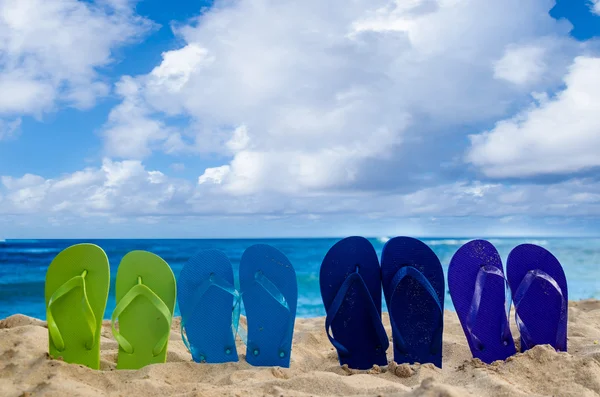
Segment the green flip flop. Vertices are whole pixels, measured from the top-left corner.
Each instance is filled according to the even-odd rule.
[[[117,369],[139,369],[149,364],[165,362],[176,296],[176,287],[175,278],[171,269],[167,263],[157,255],[144,251],[132,251],[123,258],[118,268],[116,280],[116,307],[112,315],[112,332],[119,345],[117,364]],[[116,325],[117,319],[119,324],[117,329]]]
[[[108,259],[104,251],[98,246],[91,244],[78,244],[67,248],[59,253],[50,264],[46,274],[45,289],[46,313],[49,336],[49,355],[54,358],[61,358],[66,362],[84,365],[94,369],[99,369],[100,345],[100,331],[107,302],[110,279],[110,269]]]

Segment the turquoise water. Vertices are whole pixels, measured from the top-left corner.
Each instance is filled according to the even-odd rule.
[[[273,245],[286,254],[296,269],[299,287],[298,317],[320,316],[325,314],[320,296],[318,276],[320,264],[327,251],[338,239],[276,239],[240,240],[24,240],[0,241],[0,319],[17,312],[39,318],[45,318],[44,287],[45,272],[53,257],[64,248],[80,242],[89,242],[101,246],[109,257],[111,268],[111,288],[105,318],[109,318],[115,305],[114,294],[114,279],[120,259],[130,250],[148,250],[164,258],[171,266],[176,277],[189,257],[200,250],[210,248],[220,249],[228,255],[233,264],[236,276],[240,260],[244,250],[252,244],[263,243]],[[488,240],[495,245],[505,261],[511,249],[519,244],[527,242],[543,246],[551,251],[563,264],[568,282],[570,300],[593,298],[600,299],[600,239],[562,238],[535,239],[503,238],[493,238]],[[462,244],[470,239],[422,238],[437,254],[446,270],[451,257]],[[374,238],[370,240],[380,256],[386,238]],[[452,309],[451,297],[446,294],[446,308]]]

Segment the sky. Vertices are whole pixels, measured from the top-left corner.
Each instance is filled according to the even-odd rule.
[[[213,1],[113,0],[0,0],[0,238],[156,238],[372,236],[600,236],[600,0],[313,0],[217,0]]]

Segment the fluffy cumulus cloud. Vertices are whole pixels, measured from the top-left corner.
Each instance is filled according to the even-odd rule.
[[[73,0],[50,1],[44,0],[0,0],[0,118],[18,115],[29,115],[38,116],[60,105],[87,108],[93,106],[97,97],[106,95],[111,87],[98,73],[98,68],[108,65],[113,60],[112,51],[117,47],[130,42],[144,33],[152,26],[151,22],[133,14],[133,1],[115,0],[99,0],[92,2]]]
[[[538,81],[547,71],[548,67],[544,61],[545,50],[543,47],[531,46],[520,46],[516,47],[509,47],[501,59],[496,62],[494,66],[494,77],[504,79],[515,84],[525,84]]]
[[[131,160],[118,162],[105,159],[100,167],[92,167],[53,179],[45,179],[41,176],[28,174],[18,178],[3,176],[0,180],[4,189],[4,203],[2,212],[9,215],[33,213],[54,214],[74,214],[86,216],[98,215],[114,217],[132,215],[138,216],[149,215],[167,215],[173,211],[172,207],[186,200],[181,197],[189,197],[193,186],[184,181],[170,181],[161,171],[149,171],[138,161]]]
[[[514,105],[525,102],[531,90],[555,90],[580,44],[568,37],[570,25],[549,16],[552,1],[526,2],[515,0],[496,2],[469,0],[427,0],[397,1],[383,0],[286,2],[265,0],[229,2],[220,1],[191,24],[177,27],[176,32],[186,45],[163,54],[163,62],[146,75],[123,78],[119,85],[123,102],[113,110],[104,131],[106,155],[124,158],[144,158],[156,150],[168,152],[217,153],[231,160],[205,171],[198,180],[202,184],[211,184],[232,195],[271,191],[290,194],[364,188],[382,188],[406,178],[397,171],[403,169],[430,172],[442,162],[451,163],[463,148],[441,147],[440,139],[451,140],[464,134],[464,126],[477,126],[508,115]],[[429,147],[429,155],[415,158],[413,147]],[[168,122],[173,117],[183,117],[188,121],[175,127]],[[381,173],[390,173],[389,179],[376,176]]]
[[[600,0],[591,0],[591,2],[592,12],[593,12],[598,15],[600,15]]]
[[[543,174],[571,173],[600,166],[600,157],[598,153],[600,146],[600,58],[582,56],[576,58],[564,80],[565,89],[551,98],[544,95],[537,95],[536,100],[528,109],[511,118],[498,122],[493,129],[482,134],[471,136],[472,146],[468,155],[469,161],[482,168],[484,173],[492,177],[519,177]]]

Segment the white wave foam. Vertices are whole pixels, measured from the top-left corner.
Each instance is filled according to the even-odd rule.
[[[382,237],[378,237],[377,239],[379,242],[384,243],[384,244],[390,240],[390,237],[384,236]]]
[[[454,246],[463,245],[472,240],[447,239],[442,239],[444,240],[436,240],[426,241],[427,244],[435,246],[440,245],[447,245]]]
[[[541,246],[546,245],[548,245],[548,241],[544,240],[530,240],[525,242],[528,244],[532,244]]]

